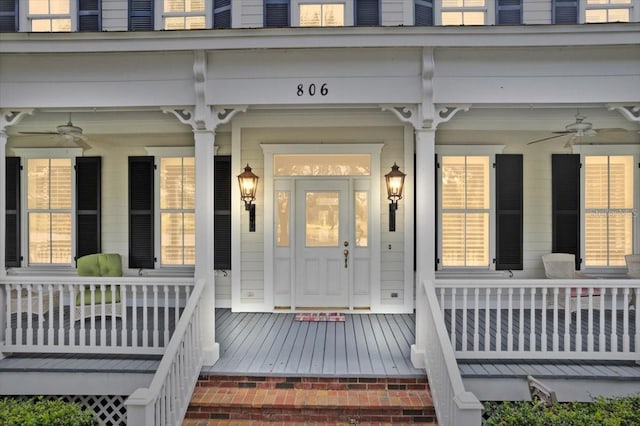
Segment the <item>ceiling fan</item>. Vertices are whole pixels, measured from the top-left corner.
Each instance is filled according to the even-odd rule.
[[[600,134],[618,132],[626,132],[626,129],[619,128],[603,129],[592,129],[592,123],[585,121],[587,117],[583,115],[578,111],[575,117],[575,122],[566,125],[564,131],[559,131],[551,132],[556,135],[529,142],[528,145],[529,145],[569,135],[571,136],[566,142],[565,147],[569,147],[574,143],[576,139],[585,136],[594,136]]]
[[[86,145],[87,137],[83,133],[83,128],[74,125],[71,120],[71,114],[70,112],[68,122],[57,126],[55,131],[32,131],[18,132],[19,134],[26,135],[55,135],[65,140],[75,143],[80,146],[87,149],[91,147],[87,143]]]

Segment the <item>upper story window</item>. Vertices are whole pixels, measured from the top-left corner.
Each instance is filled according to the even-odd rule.
[[[16,4],[15,10],[10,11],[4,10],[6,6],[12,3],[1,3],[3,9],[0,13],[2,31],[15,31],[19,30],[34,32],[60,32],[83,31],[101,31],[101,0],[81,0],[77,1],[63,0],[19,0]],[[16,20],[19,10],[28,12]]]
[[[600,267],[625,266],[625,255],[633,253],[634,218],[636,211],[634,207],[635,188],[634,181],[634,155],[586,155],[584,159],[584,221],[585,267]]]
[[[71,5],[69,0],[28,0],[28,18],[31,24],[31,31],[38,32],[67,32],[72,31]]]
[[[441,11],[440,15],[441,19],[441,25],[483,25],[487,24],[487,17],[488,13],[486,1],[484,0],[442,0],[441,5]]]
[[[586,0],[584,23],[629,22],[631,13],[631,0]]]
[[[202,29],[206,27],[205,8],[205,0],[164,0],[163,5],[163,28],[167,30]]]
[[[298,26],[302,27],[357,26],[376,26],[380,24],[380,7],[379,0],[345,0],[341,1],[331,0],[316,0],[310,1],[298,0],[264,0],[264,27],[277,27]]]

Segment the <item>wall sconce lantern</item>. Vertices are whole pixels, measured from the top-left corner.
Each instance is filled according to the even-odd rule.
[[[247,165],[242,173],[238,176],[238,180],[240,188],[241,198],[244,202],[245,206],[245,210],[249,211],[249,232],[255,232],[255,204],[251,203],[255,200],[256,190],[257,190],[258,176],[253,173],[249,165]]]
[[[404,179],[406,174],[400,171],[395,161],[390,172],[385,175],[386,184],[388,199],[391,201],[389,207],[389,232],[395,232],[395,214],[398,207],[398,202],[402,197],[402,193],[404,185]]]

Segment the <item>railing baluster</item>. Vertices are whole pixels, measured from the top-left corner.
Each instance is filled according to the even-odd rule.
[[[142,286],[143,296],[143,320],[142,343],[142,347],[149,347],[148,311],[148,289],[147,285]]]
[[[490,320],[491,306],[490,302],[491,288],[486,286],[485,293],[485,310],[484,333],[484,351],[490,351],[491,333],[491,325]]]
[[[138,329],[137,325],[138,319],[137,304],[137,286],[131,286],[132,296],[132,336],[131,334],[132,347],[138,347]]]
[[[479,351],[479,292],[480,290],[477,286],[474,290],[474,320],[473,343],[473,351]]]
[[[90,346],[95,348],[96,344],[96,334],[95,313],[96,297],[95,295],[96,287],[95,283],[91,283],[89,287],[90,289]]]
[[[43,295],[44,297],[43,285],[38,283],[37,287],[38,291],[38,324],[36,344],[39,346],[44,346],[44,300]]]
[[[16,340],[17,344],[21,346],[25,344],[23,337],[23,327],[22,294],[22,286],[18,284],[17,289],[17,319]]]
[[[114,347],[118,346],[117,343],[117,331],[116,324],[117,326],[116,316],[117,312],[116,312],[118,293],[119,289],[113,282],[110,284],[111,296],[111,302],[112,310],[111,325],[110,342],[110,346]],[[120,301],[120,310],[125,303],[124,302],[121,296]]]
[[[524,295],[525,289],[520,287],[519,313],[519,322],[518,345],[518,351],[524,351],[524,344],[525,340],[524,331]]]
[[[606,353],[606,338],[605,331],[606,299],[606,288],[601,288],[600,301],[599,326],[599,352]]]
[[[514,290],[513,287],[508,287],[508,321],[507,344],[507,352],[513,352],[513,294]]]
[[[588,324],[587,347],[587,352],[592,353],[594,349],[593,319],[593,287],[588,287]]]
[[[496,351],[501,352],[502,350],[502,343],[501,310],[502,288],[497,288],[497,296],[496,319]]]
[[[176,326],[177,327],[180,315],[179,310],[180,287],[176,285],[174,288],[175,294],[174,292],[175,298],[175,302],[174,321],[174,330]]]
[[[461,332],[462,340],[461,342],[462,346],[462,351],[467,351],[467,344],[468,340],[467,331],[467,320],[468,322],[467,314],[468,302],[467,304],[468,296],[468,289],[465,287],[463,290],[463,296],[462,319],[462,334]]]
[[[27,308],[27,324],[26,343],[29,347],[33,345],[33,316],[32,307],[33,301],[32,286],[28,284],[27,288],[27,292],[26,296],[27,298],[26,302]]]
[[[453,288],[451,292],[451,305],[450,316],[451,332],[450,330],[451,336],[451,341],[455,352],[457,350],[456,333],[456,312],[455,314],[456,308],[456,288]]]
[[[159,339],[158,318],[158,309],[159,311],[158,302],[158,287],[155,283],[153,286],[153,347],[159,347]]]
[[[629,332],[629,288],[625,287],[623,290],[623,352],[627,353],[630,351]]]
[[[121,314],[122,321],[121,338],[121,346],[125,347],[129,346],[128,337],[128,309],[127,296],[129,292],[129,285],[121,285],[120,287],[122,311]]]
[[[634,352],[636,353],[640,352],[640,315],[638,315],[638,304],[640,300],[638,300],[638,290],[634,288],[632,291],[634,292],[634,307],[635,329],[635,335]]]
[[[553,291],[553,325],[552,346],[552,350],[556,353],[559,349],[558,320],[559,304],[558,305],[559,288],[554,286]]]
[[[582,311],[581,307],[582,305],[581,296],[582,288],[576,288],[576,321],[575,352],[583,352],[582,345]]]
[[[59,315],[58,330],[58,346],[64,346],[65,344],[64,335],[65,337],[64,313],[64,298],[63,296],[64,292],[64,288],[62,284],[59,284],[58,287],[59,310],[58,315]]]
[[[531,305],[530,314],[530,327],[529,350],[533,352],[536,348],[536,312],[535,305],[536,289],[535,287],[530,290]]]
[[[165,347],[168,345],[170,333],[169,328],[169,289],[168,285],[163,287],[164,297],[164,331],[163,346]]]
[[[571,320],[572,319],[570,306],[571,290],[569,287],[565,287],[564,290],[565,315],[565,319],[564,326],[565,324],[564,342],[564,352],[571,352],[571,340],[570,336]]]
[[[617,288],[613,288],[611,296],[612,304],[611,327],[611,349],[610,347],[611,352],[618,352],[617,323]]]
[[[5,292],[5,321],[4,340],[6,344],[13,344],[12,331],[12,320],[11,322],[12,312],[11,303],[13,290],[11,285],[2,286],[0,290]]]
[[[443,320],[445,319],[445,301],[446,289],[444,288],[440,288],[439,294],[440,298],[440,308]]]
[[[100,319],[101,317],[100,330],[100,346],[106,346],[106,306],[107,308],[106,299],[106,288],[105,284],[100,284],[101,302],[101,314]],[[112,323],[114,320],[113,315],[112,318]],[[113,300],[113,294],[112,297]]]
[[[548,352],[547,331],[547,305],[548,307],[547,301],[548,287],[542,287],[542,308],[541,331],[541,352]]]
[[[70,346],[76,346],[75,319],[76,321],[75,315],[75,311],[74,307],[76,294],[75,293],[75,287],[72,283],[67,286],[68,290],[70,303],[70,320],[69,343]]]

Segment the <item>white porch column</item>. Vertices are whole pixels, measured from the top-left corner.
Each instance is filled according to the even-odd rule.
[[[8,137],[5,129],[3,126],[0,130],[0,182],[3,182],[0,185],[0,262],[2,262],[2,266],[0,269],[0,279],[6,277],[7,273],[5,265],[6,246],[5,241],[6,243],[6,146]],[[5,306],[3,298],[4,293],[0,291],[0,313],[2,313]],[[4,315],[0,315],[0,324],[1,326],[4,319]],[[4,329],[3,325],[0,330]]]
[[[423,280],[430,280],[431,284],[435,278],[435,269],[434,265],[435,253],[435,219],[436,215],[434,199],[435,193],[435,167],[434,162],[435,148],[435,129],[415,129],[415,138],[416,166],[415,172],[417,193],[415,202],[416,214],[416,301],[415,335],[417,341],[412,347],[411,358],[414,365],[419,368],[424,368],[424,356],[427,345],[425,325],[426,305],[426,296],[423,285]]]
[[[201,298],[200,319],[201,323],[200,334],[200,339],[203,350],[203,365],[212,365],[219,359],[219,345],[215,340],[215,291],[214,258],[214,176],[215,132],[210,130],[194,130],[195,152],[196,199],[195,204],[195,224],[196,228],[195,243],[196,254],[194,278],[196,282],[201,279],[207,282]]]

